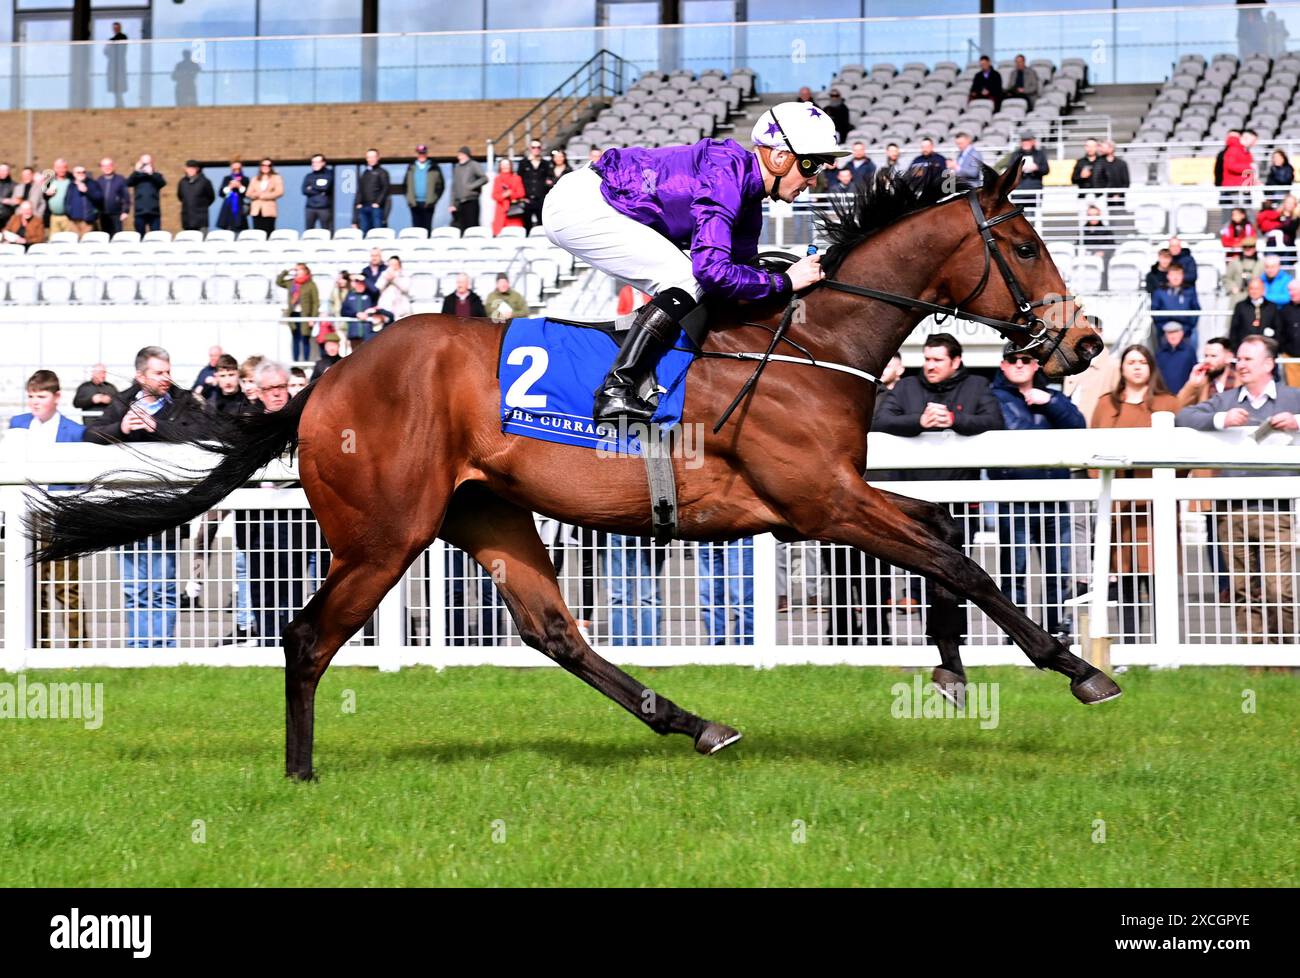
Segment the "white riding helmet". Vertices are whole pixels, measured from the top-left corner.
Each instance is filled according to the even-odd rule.
[[[836,127],[828,115],[812,102],[783,102],[770,108],[759,117],[752,131],[751,138],[754,145],[789,150],[797,156],[820,157],[829,159],[846,155],[849,151],[838,144]]]

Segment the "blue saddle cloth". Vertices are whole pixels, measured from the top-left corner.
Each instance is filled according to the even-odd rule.
[[[498,367],[501,403],[502,432],[603,451],[640,455],[642,450],[635,433],[619,432],[609,425],[596,425],[592,418],[593,396],[610,368],[618,348],[615,337],[601,328],[555,322],[545,318],[513,319],[503,338]],[[671,349],[661,358],[654,373],[658,386],[667,390],[659,395],[654,422],[666,429],[679,424],[685,397],[686,376],[696,354],[684,349]]]

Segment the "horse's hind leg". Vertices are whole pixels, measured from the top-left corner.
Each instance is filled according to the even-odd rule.
[[[552,563],[540,539],[530,513],[484,490],[463,487],[454,499],[439,534],[445,540],[467,552],[492,575],[524,641],[614,701],[659,734],[679,733],[691,736],[698,751],[711,755],[741,737],[735,729],[694,716],[643,685],[595,653],[584,641],[563,599]]]
[[[927,634],[937,647],[942,663],[933,670],[932,679],[941,693],[959,707],[964,707],[966,676],[959,649],[966,636],[967,616],[953,592],[934,580],[930,580],[930,606],[927,617]],[[958,551],[963,551],[965,539],[963,531],[946,506],[889,492],[881,491],[884,496],[904,513],[923,525],[947,545]]]

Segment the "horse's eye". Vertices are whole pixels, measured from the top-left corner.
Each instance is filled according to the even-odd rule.
[[[1036,245],[1029,243],[1023,243],[1016,246],[1016,252],[1017,256],[1023,259],[1031,259],[1037,257],[1038,251]]]

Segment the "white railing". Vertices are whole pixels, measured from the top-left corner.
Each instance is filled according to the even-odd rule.
[[[1272,468],[1300,472],[1300,445],[1259,443],[1242,430],[1208,434],[1172,426],[1172,416],[1161,415],[1156,429],[990,433],[973,438],[934,434],[911,439],[872,434],[871,459],[879,469],[977,468],[1000,464],[1052,469],[1097,469],[1100,478],[879,483],[903,493],[948,504],[965,529],[969,553],[1007,586],[1030,615],[1080,645],[1080,617],[1089,611],[1092,637],[1110,634],[1115,664],[1240,663],[1300,666],[1293,503],[1300,494],[1300,475],[1264,476]],[[327,571],[328,558],[301,489],[241,488],[181,536],[98,555],[39,574],[26,563],[30,546],[19,525],[28,504],[25,480],[71,485],[139,460],[103,446],[67,445],[36,450],[13,432],[0,444],[0,516],[4,523],[0,668],[281,664],[279,648],[221,644],[239,623],[262,622],[268,634],[300,608]],[[924,633],[925,582],[844,547],[813,543],[779,545],[768,535],[726,547],[678,541],[663,549],[641,540],[543,525],[567,599],[602,653],[619,662],[646,665],[729,663],[760,665],[797,662],[926,665],[936,656]],[[543,665],[548,660],[521,645],[490,580],[460,552],[436,541],[381,603],[372,621],[339,653],[338,663],[379,666],[472,664]],[[970,664],[1023,663],[1024,658],[981,613],[971,608],[965,655]],[[1210,467],[1260,469],[1259,476],[1176,479],[1175,470]],[[149,454],[160,461],[201,461],[201,453],[159,448]],[[1015,569],[1017,528],[1030,535],[1023,572]],[[1114,477],[1117,471],[1156,466],[1153,478]],[[289,479],[295,472],[278,463],[258,478]],[[175,606],[188,589],[202,604],[181,610]],[[1270,542],[1242,543],[1243,530]]]

